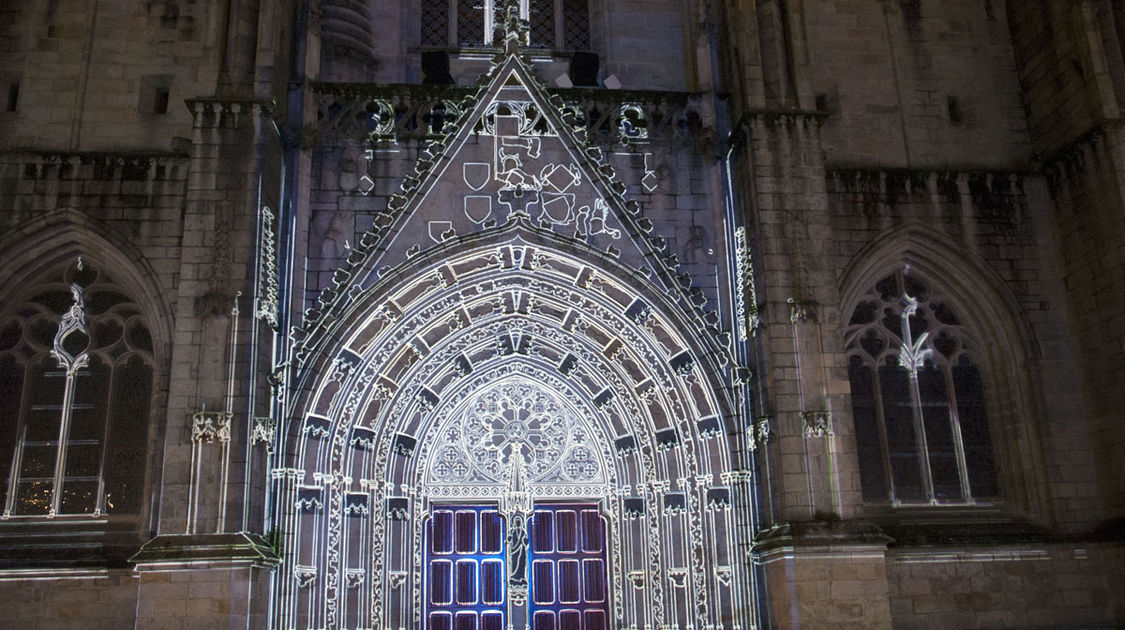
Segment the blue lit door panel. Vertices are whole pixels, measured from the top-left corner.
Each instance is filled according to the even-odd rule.
[[[427,630],[504,630],[506,623],[505,525],[495,505],[438,505],[433,507],[426,529],[426,570],[425,574],[426,626]]]
[[[427,630],[504,630],[507,626],[507,607],[506,526],[495,505],[434,505],[426,529],[426,573],[424,586]],[[609,628],[608,613],[605,521],[593,503],[536,505],[529,523],[529,617],[532,630],[605,630]]]

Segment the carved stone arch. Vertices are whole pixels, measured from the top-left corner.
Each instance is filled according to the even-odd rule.
[[[415,624],[420,613],[422,517],[433,490],[424,486],[425,468],[432,460],[439,430],[464,402],[495,384],[516,380],[547,385],[553,396],[582,398],[568,406],[597,424],[598,457],[615,468],[605,471],[605,490],[580,489],[583,500],[605,496],[616,554],[612,578],[617,618],[634,618],[622,608],[643,573],[655,620],[680,615],[667,598],[686,592],[692,613],[718,621],[718,606],[730,606],[730,565],[739,562],[733,524],[727,522],[737,464],[724,430],[733,415],[724,385],[723,352],[687,317],[689,312],[637,270],[624,267],[604,253],[518,220],[417,253],[398,267],[383,270],[367,289],[356,290],[347,308],[324,317],[305,344],[282,457],[298,482],[276,490],[280,506],[301,505],[302,515],[278,515],[305,533],[290,540],[299,550],[279,574],[281,581],[314,574],[329,595],[295,593],[294,599],[317,609],[325,622],[348,623],[354,613],[370,624]],[[349,521],[341,515],[343,503],[360,496],[372,519],[365,534],[374,546],[362,565],[348,565]],[[363,604],[343,611],[333,603],[349,575],[365,575]],[[381,545],[388,540],[409,541],[409,557]],[[648,546],[626,557],[619,555],[631,539]],[[563,484],[560,499],[583,484]],[[715,574],[728,576],[722,587],[711,583]],[[668,557],[668,545],[681,549]]]
[[[856,254],[842,272],[840,278],[842,313],[850,313],[868,285],[906,264],[925,276],[945,293],[957,300],[971,326],[993,343],[1020,350],[1023,360],[1033,360],[1040,355],[1038,343],[1022,307],[1002,277],[985,261],[973,252],[932,229],[917,225],[890,228],[872,240]]]
[[[74,263],[79,256],[96,264],[126,290],[145,315],[153,336],[154,354],[157,365],[167,365],[170,352],[173,320],[168,287],[161,286],[157,273],[143,253],[128,240],[98,220],[73,209],[65,209],[33,218],[20,224],[20,228],[0,239],[0,303],[7,303],[21,287]],[[160,391],[166,390],[165,375],[161,375]]]
[[[13,351],[46,358],[26,365],[24,388],[45,373],[65,380],[68,388],[81,393],[85,423],[75,434],[76,397],[49,401],[60,410],[50,418],[60,438],[56,442],[59,453],[82,452],[74,474],[59,464],[49,484],[53,495],[63,494],[60,512],[54,504],[44,518],[63,513],[83,525],[83,535],[99,536],[103,543],[98,548],[75,545],[77,528],[44,527],[43,515],[29,511],[19,514],[27,517],[12,528],[13,539],[29,532],[42,539],[43,552],[27,563],[54,562],[54,555],[72,557],[72,561],[123,562],[152,531],[157,516],[152,496],[159,486],[161,448],[165,426],[162,415],[166,404],[171,321],[168,305],[157,285],[155,272],[136,249],[99,223],[70,209],[32,219],[0,240],[0,315],[12,315],[10,307],[22,304],[51,325],[46,331],[55,335],[55,346],[26,335]],[[12,423],[27,423],[34,410],[27,397],[22,412],[17,402]],[[13,480],[25,475],[15,463],[0,473]],[[80,330],[86,344],[69,348],[60,339],[73,338]],[[25,550],[5,550],[17,564]],[[67,496],[82,495],[82,501],[66,508]],[[25,452],[22,435],[16,443],[16,453]],[[81,490],[95,483],[96,489]]]
[[[355,345],[359,330],[369,324],[362,321],[373,314],[397,317],[395,304],[384,303],[387,297],[411,282],[429,276],[436,282],[450,281],[440,277],[447,261],[461,252],[476,250],[495,252],[497,256],[511,255],[511,251],[502,251],[506,246],[528,251],[556,252],[577,262],[573,263],[590,269],[595,280],[600,275],[628,285],[628,290],[644,301],[645,310],[658,309],[667,317],[668,328],[679,336],[705,383],[704,390],[714,396],[719,418],[726,422],[735,415],[733,402],[729,400],[729,383],[726,378],[727,354],[691,315],[682,298],[657,286],[645,273],[620,264],[611,256],[578,241],[561,237],[549,230],[533,227],[524,220],[514,220],[505,225],[440,244],[420,252],[397,267],[380,270],[377,278],[367,287],[353,286],[346,308],[324,315],[297,348],[299,368],[294,375],[295,396],[312,396],[313,381],[331,370],[334,363],[340,360],[339,348]],[[496,264],[512,266],[511,260],[503,261],[497,258]],[[299,403],[307,411],[311,409],[307,403]],[[355,355],[357,350],[351,346],[347,351]],[[630,305],[622,304],[622,311]],[[534,264],[529,260],[522,265]],[[728,432],[736,429],[728,426]]]
[[[865,292],[882,278],[908,267],[911,273],[952,301],[975,341],[974,353],[984,370],[987,412],[989,417],[997,466],[1007,508],[1040,519],[1049,518],[1049,498],[1044,494],[1047,483],[1041,438],[1043,420],[1040,402],[1026,366],[1039,357],[1039,348],[1031,326],[1015,295],[996,271],[976,254],[924,226],[912,225],[889,229],[862,248],[843,270],[840,280],[841,306],[841,326],[845,326]]]

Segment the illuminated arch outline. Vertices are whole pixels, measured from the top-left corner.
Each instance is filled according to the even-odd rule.
[[[604,490],[570,486],[576,498],[601,500],[609,518],[614,616],[627,622],[643,623],[645,612],[626,610],[626,589],[644,588],[655,624],[680,614],[678,602],[693,602],[691,614],[715,622],[743,604],[733,526],[727,526],[736,476],[725,437],[731,406],[719,394],[723,377],[715,349],[681,320],[683,310],[638,273],[614,267],[602,256],[597,266],[580,259],[584,246],[518,220],[473,237],[471,247],[436,247],[386,274],[325,331],[326,343],[308,358],[293,407],[302,410],[288,430],[288,467],[274,474],[281,506],[320,494],[319,503],[303,528],[293,514],[278,516],[292,526],[286,548],[321,542],[317,557],[291,553],[279,574],[281,604],[278,625],[291,621],[284,609],[319,609],[317,620],[382,625],[396,604],[412,611],[401,623],[419,622],[422,519],[431,496],[423,484],[424,464],[442,413],[487,384],[513,374],[532,375],[600,422],[601,457],[612,462]],[[371,551],[362,566],[348,566],[344,530],[347,496],[367,492]],[[382,544],[397,526],[379,513],[405,502],[410,526],[410,561],[395,567]],[[625,540],[645,540],[644,564],[623,559]],[[347,575],[364,575],[358,599],[347,597]],[[315,576],[306,591],[283,584],[299,575]],[[669,553],[669,544],[683,544],[679,553]],[[682,566],[665,567],[678,556]]]

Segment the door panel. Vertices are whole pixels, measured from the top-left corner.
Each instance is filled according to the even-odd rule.
[[[425,532],[426,567],[425,584],[427,629],[432,630],[505,630],[507,619],[506,523],[495,506],[479,505],[434,505]],[[606,525],[594,503],[537,504],[529,524],[529,556],[528,571],[531,630],[606,630],[608,622]]]
[[[607,567],[605,537],[605,523],[595,504],[560,503],[536,506],[530,523],[532,582],[531,612],[532,630],[605,630],[608,616],[608,602],[606,596]]]
[[[426,528],[426,597],[425,607],[428,630],[504,630],[506,625],[505,525],[495,505],[436,505]]]

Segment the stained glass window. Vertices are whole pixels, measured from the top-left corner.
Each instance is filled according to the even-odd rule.
[[[888,500],[893,504],[932,503],[967,503],[999,494],[986,416],[981,372],[973,357],[974,348],[967,331],[951,304],[914,276],[901,271],[880,280],[856,306],[846,332],[855,427],[863,496],[871,500]]]
[[[485,17],[486,4],[490,4],[483,0],[457,0],[457,41],[459,46],[472,47],[485,45],[485,34],[486,30]]]
[[[494,31],[502,22],[502,0],[423,0],[420,11],[421,33],[421,45],[431,47],[444,47],[452,41],[461,47],[476,47],[492,45]],[[588,0],[521,0],[521,16],[529,22],[529,46],[546,49],[589,51],[590,47],[589,13]],[[453,22],[454,37],[449,36],[451,12],[455,18]]]
[[[421,8],[421,42],[423,46],[443,47],[449,44],[449,25],[450,5],[449,0],[423,0]]]
[[[562,0],[562,5],[564,48],[569,50],[590,51],[590,33],[588,0]]]
[[[531,46],[539,48],[554,48],[556,43],[555,20],[555,0],[527,0],[528,8],[528,18],[530,27],[529,40]]]

